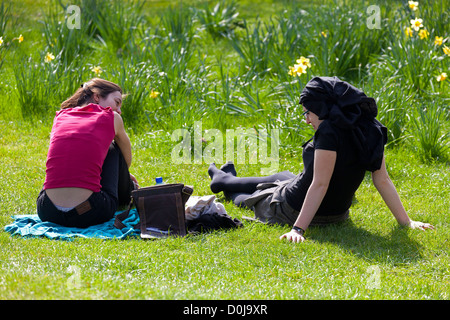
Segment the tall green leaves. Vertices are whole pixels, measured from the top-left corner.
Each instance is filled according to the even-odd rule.
[[[443,161],[448,161],[448,153],[450,146],[450,131],[443,124],[445,120],[445,107],[432,103],[426,103],[425,106],[418,106],[413,119],[414,126],[412,128],[414,137],[418,140],[419,152],[423,160],[428,161],[438,160]],[[447,113],[448,111],[448,104],[447,106]]]
[[[80,0],[80,6],[83,10],[84,18],[90,28],[90,32],[114,53],[119,55],[128,53],[127,48],[132,45],[136,39],[137,31],[144,24],[144,15],[142,10],[145,1],[138,0],[128,3],[118,0]]]
[[[212,127],[222,130],[238,127],[258,128],[264,126],[281,129],[281,138],[285,145],[297,146],[311,136],[312,132],[303,120],[298,100],[301,90],[312,76],[337,76],[361,88],[378,101],[379,111],[378,119],[388,127],[390,144],[402,147],[411,136],[424,153],[442,159],[447,150],[448,140],[445,136],[419,135],[423,130],[439,123],[439,133],[449,129],[449,80],[438,81],[436,76],[449,70],[450,58],[442,51],[443,45],[449,46],[449,0],[421,1],[418,10],[412,11],[407,4],[377,0],[380,16],[379,27],[369,28],[367,6],[365,2],[330,0],[318,2],[287,1],[280,11],[273,10],[271,15],[240,14],[240,2],[231,0],[182,2],[172,3],[171,7],[161,7],[152,2],[136,0],[127,2],[116,0],[74,0],[73,5],[79,6],[82,15],[79,29],[67,28],[68,6],[61,1],[55,0],[42,11],[41,39],[25,39],[36,43],[32,51],[23,54],[11,47],[13,65],[9,66],[9,77],[16,81],[10,90],[25,118],[31,115],[43,118],[53,115],[62,101],[72,94],[80,84],[97,75],[118,83],[128,95],[124,101],[123,114],[126,126],[138,132],[160,130],[171,131],[181,128],[192,129],[196,121],[202,120],[204,128]],[[423,40],[416,31],[411,38],[405,34],[405,29],[410,26],[410,19],[421,17],[429,34]],[[302,56],[308,58],[311,64],[305,72],[294,77],[288,70]],[[2,5],[0,26],[3,30],[9,16],[7,7]],[[442,46],[434,43],[434,36],[444,37]],[[47,52],[55,56],[55,60],[44,62]],[[431,150],[427,145],[444,145],[436,152]],[[432,104],[440,106],[438,116],[433,112]],[[99,75],[91,71],[94,66],[103,69]]]

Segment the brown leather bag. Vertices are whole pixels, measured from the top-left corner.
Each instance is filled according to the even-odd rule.
[[[141,239],[163,238],[169,236],[186,236],[185,208],[185,204],[193,192],[193,188],[180,183],[174,184],[165,184],[152,186],[138,189],[132,191],[130,204],[127,210],[117,215],[115,221],[114,226],[120,229],[126,226],[122,222],[128,215],[131,209],[135,204],[140,220]]]

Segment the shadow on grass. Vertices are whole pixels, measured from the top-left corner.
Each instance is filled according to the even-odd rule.
[[[308,230],[308,238],[315,242],[324,243],[336,244],[358,257],[374,263],[400,265],[415,262],[422,259],[422,248],[420,243],[410,238],[408,229],[401,226],[394,226],[389,235],[379,234],[366,230],[366,229],[356,226],[352,220],[348,219],[347,221],[333,225],[310,227]]]

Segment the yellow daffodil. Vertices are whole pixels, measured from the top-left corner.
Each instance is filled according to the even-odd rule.
[[[309,58],[304,58],[306,57],[301,56],[299,60],[298,58],[296,61],[298,65],[299,64],[304,65],[310,68],[311,67],[310,60]]]
[[[296,76],[296,72],[294,67],[290,66],[289,67],[288,75],[292,76]]]
[[[51,53],[47,52],[47,53],[44,60],[46,63],[50,63],[51,61],[55,59],[55,56]]]
[[[293,66],[295,67],[289,67],[289,71],[288,74],[295,77],[295,76],[299,76],[302,74],[306,73],[307,67],[307,65],[301,64],[297,64]]]
[[[449,55],[450,57],[450,48],[445,45],[444,44],[443,49],[444,54]]]
[[[96,67],[92,67],[91,70],[91,71],[95,73],[96,76],[99,76],[103,71],[101,67],[99,66],[94,66]]]
[[[289,67],[288,75],[293,76],[297,75],[296,74],[294,67],[290,66]]]
[[[445,81],[447,78],[447,73],[444,72],[442,73],[441,74],[437,76],[437,80],[438,82]]]
[[[419,31],[420,28],[423,27],[423,23],[422,25],[423,20],[419,18],[415,18],[417,19],[412,19],[410,20],[411,26],[415,31]]]
[[[0,37],[0,46],[2,46],[3,42],[3,37]]]
[[[311,67],[310,60],[309,58],[306,58],[302,56],[300,58],[296,60],[297,65],[296,63],[293,67],[289,65],[289,69],[288,74],[295,77],[295,76],[299,76],[302,74],[306,73],[307,68],[309,68]]]
[[[24,39],[23,35],[21,34],[20,33],[19,37],[15,38],[12,39],[12,41],[18,40],[19,43],[21,43]]]
[[[436,36],[435,39],[434,44],[439,46],[443,44],[443,37]]]
[[[411,9],[414,11],[416,11],[418,8],[419,3],[415,1],[408,1],[409,7]]]
[[[405,30],[405,35],[409,37],[412,37],[413,33],[412,29],[409,27],[408,26]]]
[[[152,89],[150,94],[150,98],[154,99],[158,97],[160,94],[160,92],[155,91]]]
[[[423,29],[419,31],[419,35],[420,39],[424,39],[428,38],[429,32],[425,29]]]

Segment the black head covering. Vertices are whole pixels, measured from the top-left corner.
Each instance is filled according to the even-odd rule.
[[[367,97],[363,91],[336,77],[315,77],[307,83],[300,96],[300,103],[308,110],[316,114],[320,120],[326,120],[332,125],[337,128],[351,131],[355,145],[359,152],[361,160],[368,170],[374,171],[380,168],[384,150],[384,146],[387,141],[387,129],[379,122],[375,118],[377,114],[377,106],[375,101],[372,97]]]
[[[364,92],[348,83],[336,77],[315,77],[308,82],[301,94],[300,99],[300,103],[307,109],[319,116],[319,119],[328,119],[336,125],[340,127],[345,127],[357,121],[363,112],[373,117],[377,116],[377,106],[374,99],[366,96]]]

